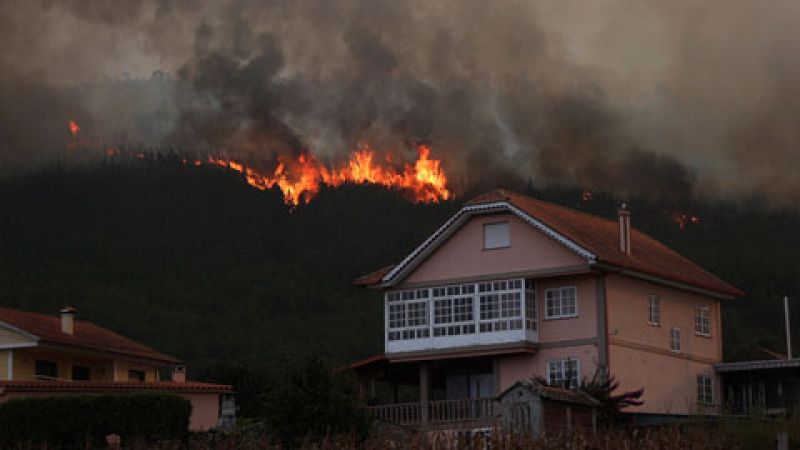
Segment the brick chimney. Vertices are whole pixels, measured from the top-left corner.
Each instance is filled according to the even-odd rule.
[[[631,214],[627,207],[626,203],[623,202],[618,210],[619,234],[619,247],[620,251],[628,255],[631,255]]]
[[[186,383],[186,365],[174,365],[172,372],[172,381],[178,383]]]
[[[74,333],[74,318],[76,311],[76,309],[70,306],[65,306],[60,310],[61,326],[61,331],[66,334],[73,335]]]

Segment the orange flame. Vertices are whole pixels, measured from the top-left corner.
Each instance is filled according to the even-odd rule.
[[[413,201],[429,203],[449,199],[452,195],[447,186],[447,178],[439,160],[430,159],[430,147],[421,144],[418,148],[419,155],[413,166],[407,163],[401,172],[391,165],[391,157],[383,158],[387,163],[380,163],[373,150],[365,146],[353,152],[346,163],[334,168],[327,167],[310,154],[301,154],[295,158],[283,156],[279,157],[277,165],[271,174],[263,173],[234,160],[209,157],[208,162],[215,165],[233,170],[242,174],[249,185],[262,190],[270,189],[277,185],[283,193],[285,202],[290,205],[299,205],[301,201],[307,204],[318,193],[322,184],[335,187],[345,183],[362,184],[377,184],[401,190],[407,193]]]
[[[77,136],[80,133],[81,129],[79,125],[73,120],[68,120],[67,124],[70,132],[73,136]]]
[[[701,219],[697,216],[689,214],[678,214],[673,217],[674,222],[678,225],[680,230],[685,230],[688,225],[699,225]]]

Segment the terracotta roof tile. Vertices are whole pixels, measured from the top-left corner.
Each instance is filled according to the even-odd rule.
[[[631,232],[631,255],[619,251],[619,231],[617,222],[536,199],[506,190],[498,189],[478,196],[465,204],[472,205],[505,201],[515,206],[595,255],[598,262],[697,287],[726,295],[741,296],[744,292],[717,277],[653,238],[633,228]],[[381,276],[376,272],[361,278],[377,284],[391,268],[386,268]]]
[[[170,381],[148,382],[122,382],[100,381],[47,381],[43,380],[29,381],[0,381],[0,396],[3,391],[57,391],[112,392],[159,391],[182,392],[233,392],[233,387],[229,385],[196,382],[188,381],[183,383]]]
[[[178,360],[93,323],[79,320],[74,320],[74,333],[70,335],[61,331],[61,320],[58,316],[35,313],[0,307],[0,321],[22,330],[39,338],[42,343],[72,346],[103,352],[108,352],[128,356],[153,360],[168,364],[178,363]]]

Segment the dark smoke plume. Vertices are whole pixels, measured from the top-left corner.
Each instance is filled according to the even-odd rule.
[[[731,198],[761,194],[777,207],[799,205],[800,129],[796,124],[800,103],[800,33],[793,20],[800,12],[798,2],[778,0],[766,7],[743,1],[685,7],[659,2],[547,2],[448,0],[439,1],[189,0],[81,1],[9,0],[0,5],[0,64],[0,161],[9,169],[64,157],[67,119],[75,119],[94,140],[109,145],[139,145],[200,151],[221,151],[238,158],[270,164],[277,155],[311,150],[324,160],[338,160],[361,142],[411,158],[414,142],[428,142],[443,160],[457,191],[478,185],[509,185],[531,180],[538,185],[559,184],[677,203],[696,196]]]

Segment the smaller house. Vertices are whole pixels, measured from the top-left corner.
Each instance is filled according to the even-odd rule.
[[[516,382],[499,394],[497,398],[500,405],[503,428],[509,432],[517,434],[529,434],[535,436],[540,436],[545,432],[549,432],[580,428],[596,431],[598,401],[582,391],[567,389],[544,385],[534,380],[523,380]]]
[[[231,411],[221,411],[224,406],[229,410],[233,392],[233,386],[186,381],[186,368],[179,360],[92,323],[75,319],[76,309],[69,307],[63,308],[59,317],[0,307],[0,403],[20,397],[68,395],[155,392],[172,393],[192,401],[190,429],[194,431],[206,430],[230,422]],[[171,372],[171,380],[161,380],[161,372]]]
[[[723,386],[724,402],[727,411],[733,414],[752,415],[771,415],[790,416],[800,409],[800,359],[772,359],[770,360],[757,360],[721,363],[715,365],[715,369],[721,378]]]

